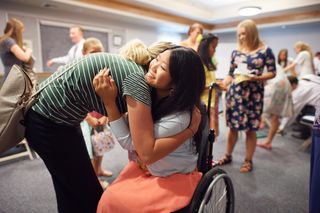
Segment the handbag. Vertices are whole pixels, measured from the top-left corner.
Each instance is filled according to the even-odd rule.
[[[34,102],[34,98],[30,99],[34,91],[34,85],[27,72],[16,64],[11,69],[0,91],[0,113],[1,117],[0,122],[0,153],[5,151],[21,142],[24,137],[25,128],[23,122],[25,114]]]
[[[25,135],[25,127],[24,122],[26,113],[30,108],[37,100],[37,95],[48,85],[67,71],[68,69],[60,73],[52,79],[45,84],[42,88],[36,91],[36,87],[34,81],[30,76],[28,71],[25,70],[17,65],[13,65],[7,77],[0,90],[0,153],[1,153],[15,146],[22,141]]]
[[[103,156],[104,153],[114,148],[115,144],[113,135],[109,128],[108,128],[106,124],[105,126],[101,126],[94,129],[93,128],[93,133],[91,137],[93,149],[96,156]]]

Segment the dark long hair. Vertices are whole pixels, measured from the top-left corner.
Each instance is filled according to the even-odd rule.
[[[153,97],[152,114],[154,121],[156,121],[165,116],[176,112],[187,111],[192,112],[194,106],[200,106],[200,98],[201,94],[204,89],[205,85],[205,75],[203,65],[201,60],[199,56],[193,49],[178,46],[169,49],[167,49],[171,51],[169,62],[169,70],[172,80],[173,88],[169,95],[156,103],[155,99],[156,95],[153,88],[152,97]],[[197,140],[196,144],[199,144]],[[199,134],[200,130],[196,135]]]
[[[209,33],[205,35],[204,35],[198,47],[198,53],[203,62],[203,63],[207,68],[209,71],[213,71],[216,70],[216,65],[212,63],[212,58],[209,54],[209,50],[211,42],[214,40],[218,40],[218,38],[217,36],[210,33]]]
[[[284,67],[282,68],[285,68],[288,64],[288,50],[286,49],[281,49],[278,54],[278,56],[277,61],[279,65],[281,65],[281,61],[280,56],[282,52],[285,52],[286,54],[286,58],[284,63]]]

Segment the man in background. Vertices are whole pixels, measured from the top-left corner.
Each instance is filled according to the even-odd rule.
[[[83,55],[82,53],[83,45],[85,40],[83,36],[83,29],[79,26],[75,26],[70,28],[69,35],[71,40],[74,44],[68,52],[68,54],[64,56],[51,59],[47,61],[47,66],[50,67],[54,64],[66,64],[77,58],[82,56]]]

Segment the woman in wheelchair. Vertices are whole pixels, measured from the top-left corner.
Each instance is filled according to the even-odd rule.
[[[156,59],[151,61],[148,72],[145,76],[146,81],[152,88],[152,114],[154,122],[154,134],[157,139],[151,146],[141,141],[131,141],[131,134],[135,135],[135,127],[130,125],[130,131],[125,117],[120,114],[115,101],[117,94],[117,88],[112,78],[105,75],[104,81],[105,87],[103,97],[110,121],[111,128],[123,148],[129,150],[129,157],[130,161],[117,178],[104,192],[98,206],[97,212],[172,212],[187,206],[201,177],[201,173],[196,171],[198,146],[200,143],[201,131],[195,132],[199,126],[192,123],[190,117],[199,116],[198,109],[194,107],[199,105],[200,97],[205,85],[205,78],[203,66],[200,58],[196,52],[189,48],[175,47],[162,52]],[[190,130],[190,137],[170,153],[165,153],[161,150],[161,146],[168,146],[177,142],[170,138],[186,128]],[[154,153],[151,158],[144,157],[150,152]]]

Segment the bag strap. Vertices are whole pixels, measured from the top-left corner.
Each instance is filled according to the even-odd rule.
[[[70,68],[63,70],[65,71],[62,71],[56,76],[49,81],[41,88],[33,94],[30,98],[32,98],[39,94],[40,92],[55,80],[62,76],[64,74],[68,71],[71,70],[69,69],[73,67],[77,64],[73,64],[75,65],[68,67]]]

